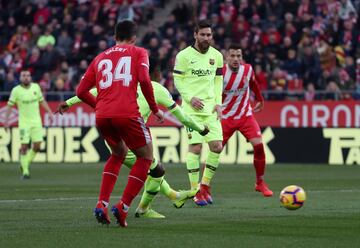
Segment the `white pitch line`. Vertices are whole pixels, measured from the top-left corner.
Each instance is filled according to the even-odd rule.
[[[94,200],[99,199],[96,197],[62,197],[58,198],[48,198],[30,199],[26,199],[0,200],[0,204],[3,203],[9,203],[28,202],[39,202],[58,201],[71,201],[90,200]],[[325,193],[332,192],[343,193],[347,193],[360,192],[360,189],[344,189],[342,190],[312,190],[314,191],[304,190],[308,193]],[[111,196],[115,198],[120,198],[120,196]]]
[[[30,199],[22,199],[4,200],[0,200],[0,203],[10,203],[27,202],[39,202],[58,201],[70,201],[89,200],[94,200],[99,199],[96,197],[62,197],[58,198],[48,198]],[[120,198],[120,196],[114,196],[112,197]]]

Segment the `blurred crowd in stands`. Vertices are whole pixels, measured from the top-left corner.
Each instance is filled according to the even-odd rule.
[[[360,99],[360,0],[192,0],[176,1],[175,7],[159,27],[152,23],[153,15],[169,1],[151,0],[101,0],[97,1],[75,0],[34,0],[32,1],[2,1],[0,8],[0,91],[10,91],[18,82],[18,74],[22,67],[30,68],[35,81],[39,82],[44,92],[53,91],[73,91],[92,58],[97,54],[114,44],[113,33],[115,22],[124,19],[131,19],[148,28],[138,44],[149,49],[150,57],[157,59],[162,76],[160,82],[167,87],[175,99],[179,97],[173,82],[172,72],[175,56],[178,51],[193,43],[194,23],[200,19],[211,19],[214,29],[214,46],[226,54],[226,50],[232,42],[241,45],[245,61],[253,66],[258,81],[266,99],[271,100],[293,99],[316,100]],[[60,100],[57,95],[49,95],[47,100]]]
[[[97,1],[81,0],[19,0],[1,1],[0,8],[0,91],[10,91],[18,82],[19,73],[22,68],[30,69],[34,81],[39,83],[45,95],[49,92],[67,92],[72,95],[75,88],[88,66],[90,61],[100,52],[115,44],[113,37],[115,24],[121,19],[130,19],[135,21],[140,25],[146,25],[153,18],[154,8],[163,8],[166,1],[156,0],[101,0]],[[64,94],[48,94],[47,100],[62,100]]]

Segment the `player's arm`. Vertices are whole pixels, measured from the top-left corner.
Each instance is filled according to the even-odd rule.
[[[202,125],[193,120],[190,116],[183,112],[183,111],[180,106],[178,106],[175,102],[175,106],[171,109],[168,110],[184,125],[198,132],[202,135],[206,135],[209,131],[208,127],[204,125]]]
[[[217,112],[218,119],[221,119],[222,110],[221,109],[222,100],[223,80],[223,57],[221,53],[220,54],[217,63],[217,68],[214,82],[215,100],[215,104],[214,111],[212,112]]]
[[[59,104],[55,113],[59,113],[62,114],[68,110],[71,106],[78,104],[82,102],[77,96],[74,96]],[[94,88],[89,91],[95,98],[98,95],[97,90],[98,89]]]
[[[4,124],[5,130],[7,130],[9,126],[9,118],[12,108],[12,106],[8,104],[6,109],[5,116]]]
[[[190,103],[193,96],[191,93],[191,91],[185,81],[185,73],[187,65],[187,62],[185,57],[180,53],[176,56],[176,60],[173,72],[174,83],[181,96],[182,100],[188,103]]]
[[[49,115],[50,123],[52,123],[54,119],[54,116],[46,100],[44,98],[41,102],[40,100],[40,106],[41,104],[42,108],[44,108],[48,114]]]
[[[149,61],[147,53],[145,49],[142,49],[139,55],[138,65],[137,69],[138,77],[138,82],[139,80],[141,90],[152,112],[158,119],[158,121],[162,122],[164,117],[163,118],[163,113],[158,107],[155,100],[153,87],[152,86],[150,77],[149,72]]]
[[[256,103],[255,107],[254,108],[254,112],[260,112],[264,107],[264,99],[261,93],[261,91],[257,81],[253,69],[252,72],[251,79],[249,85],[250,83],[250,88],[252,92],[254,92]]]
[[[42,94],[40,86],[37,84],[38,88],[37,86],[38,96],[39,96],[38,100],[40,104],[45,110],[48,113],[50,121],[51,124],[54,119],[54,116],[47,102],[44,98]]]
[[[76,92],[76,94],[80,100],[94,108],[96,107],[96,98],[88,91],[93,88],[95,88],[94,87],[96,83],[96,75],[94,65],[94,60],[93,60],[81,80]]]
[[[168,90],[164,87],[159,84],[155,86],[155,97],[157,102],[161,105],[165,107],[184,125],[198,132],[203,135],[206,135],[209,131],[207,127],[198,123],[195,121],[189,116],[182,111],[181,107],[176,104]]]
[[[16,105],[17,98],[17,94],[15,89],[14,88],[11,92],[7,105],[6,111],[5,114],[4,126],[6,131],[9,126],[9,117],[11,113],[12,108],[15,104]]]

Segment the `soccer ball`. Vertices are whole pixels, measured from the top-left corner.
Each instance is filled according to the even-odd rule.
[[[280,196],[280,201],[282,206],[290,210],[294,210],[298,209],[302,207],[306,199],[306,195],[305,191],[300,187],[295,185],[291,185],[286,187],[281,191]]]

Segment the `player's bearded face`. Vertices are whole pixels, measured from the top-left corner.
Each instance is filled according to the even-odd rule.
[[[232,68],[230,69],[236,70],[238,69],[240,64],[242,60],[242,53],[241,49],[230,49],[228,53],[227,59],[228,65]]]
[[[195,33],[195,36],[196,42],[198,46],[201,51],[206,51],[208,50],[211,43],[213,36],[212,38],[212,33],[211,28],[203,28],[198,31],[198,33]]]
[[[20,82],[25,85],[29,85],[31,81],[31,76],[30,72],[26,71],[22,71],[24,72],[21,72],[20,77]]]

